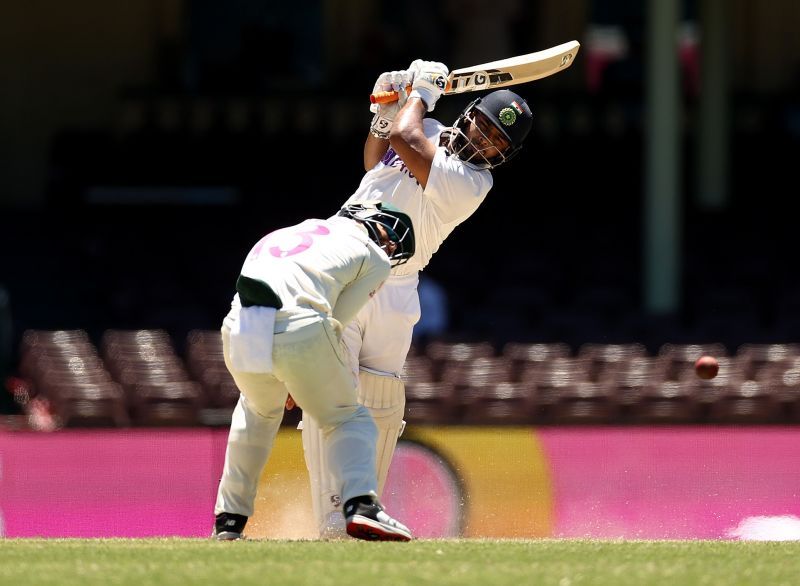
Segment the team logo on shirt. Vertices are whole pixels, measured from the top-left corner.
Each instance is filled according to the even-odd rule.
[[[385,166],[397,168],[400,172],[404,174],[418,182],[416,179],[396,152],[390,147],[386,152],[382,158],[381,161]]]

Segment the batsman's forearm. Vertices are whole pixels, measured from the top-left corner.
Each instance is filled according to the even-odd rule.
[[[422,99],[410,98],[399,112],[394,122],[389,139],[391,147],[400,157],[423,188],[426,186],[434,156],[437,148],[429,141],[424,132],[423,119],[428,109]]]
[[[363,154],[365,171],[369,171],[382,159],[389,147],[389,140],[376,137],[369,132],[364,147],[364,152]]]

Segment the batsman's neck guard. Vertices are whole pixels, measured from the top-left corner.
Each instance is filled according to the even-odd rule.
[[[403,264],[411,258],[415,251],[415,242],[412,222],[409,216],[386,202],[376,201],[372,202],[363,202],[346,205],[337,214],[357,221],[364,225],[371,239],[386,252],[393,267]],[[390,253],[382,239],[378,226],[382,226],[386,232],[389,241],[395,243],[396,247],[394,251]]]

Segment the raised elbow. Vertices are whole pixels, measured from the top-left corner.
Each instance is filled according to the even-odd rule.
[[[399,142],[401,146],[404,145],[412,145],[419,138],[420,133],[424,140],[424,133],[421,133],[417,125],[409,123],[406,119],[401,119],[396,121],[389,134],[389,141],[391,146],[396,150]]]

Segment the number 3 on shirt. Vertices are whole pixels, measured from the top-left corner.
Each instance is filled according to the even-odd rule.
[[[314,236],[324,236],[329,234],[330,230],[323,225],[317,224],[310,231],[305,224],[290,228],[281,229],[264,236],[254,247],[249,256],[249,260],[257,259],[265,246],[272,257],[283,258],[301,253],[311,247],[314,242]]]

